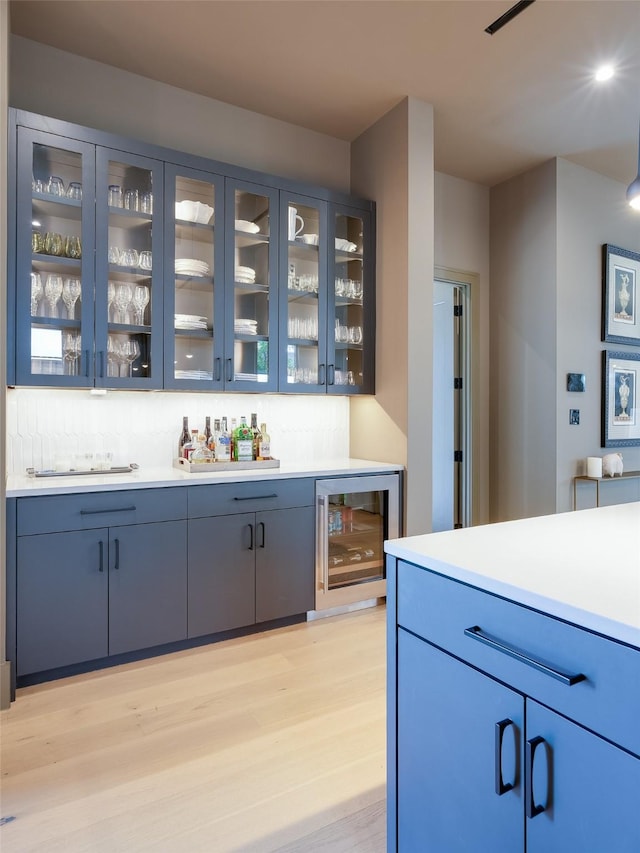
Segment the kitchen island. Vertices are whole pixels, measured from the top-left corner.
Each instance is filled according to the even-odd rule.
[[[635,503],[388,541],[388,850],[403,853],[461,853],[472,849],[478,853],[553,853],[562,851],[636,853],[640,848],[640,823],[637,819],[640,779],[640,503]]]

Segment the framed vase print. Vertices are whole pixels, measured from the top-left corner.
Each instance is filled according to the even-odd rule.
[[[602,436],[602,447],[621,447],[640,446],[640,354],[625,352],[615,352],[603,351],[603,367]]]
[[[638,301],[640,296],[640,253],[606,244],[603,247],[603,300],[602,323],[602,340],[617,343],[640,346],[640,305]]]

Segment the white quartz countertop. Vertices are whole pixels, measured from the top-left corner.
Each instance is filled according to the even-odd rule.
[[[385,548],[389,554],[597,632],[640,649],[640,502],[636,502],[445,532],[397,539],[387,542]]]
[[[50,495],[176,486],[189,486],[194,485],[311,477],[344,476],[400,472],[404,469],[400,465],[348,458],[342,458],[306,464],[289,464],[282,462],[279,468],[254,469],[237,471],[208,471],[204,473],[190,473],[167,466],[154,468],[139,468],[129,473],[117,474],[91,474],[72,476],[34,478],[26,475],[8,475],[5,494],[8,498],[41,495]]]

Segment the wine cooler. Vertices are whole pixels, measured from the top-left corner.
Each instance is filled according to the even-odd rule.
[[[377,599],[386,594],[384,541],[400,536],[400,479],[398,474],[379,475],[322,480],[316,482],[316,612]]]

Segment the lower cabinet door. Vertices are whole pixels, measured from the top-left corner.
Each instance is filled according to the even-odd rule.
[[[524,698],[404,630],[398,629],[397,750],[398,852],[405,853],[520,853],[524,850],[524,821],[522,781],[522,741],[524,729]],[[564,851],[581,849],[569,846]],[[501,734],[496,729],[502,723]],[[499,781],[505,790],[500,792]]]
[[[536,746],[533,757],[532,780],[533,804],[544,809],[526,820],[527,853],[566,853],[573,850],[582,853],[638,853],[640,849],[640,822],[638,815],[640,804],[640,760],[608,742],[531,700],[527,698],[527,742],[543,738]]]
[[[151,647],[183,639],[187,637],[187,521],[168,521],[112,528],[109,532],[109,655]]]
[[[17,547],[17,675],[21,676],[104,657],[108,651],[108,531],[104,529],[18,537]]]
[[[255,560],[256,534],[254,513],[210,517],[188,520],[188,637],[195,637],[255,624]]]
[[[284,510],[263,511],[256,514],[256,623],[307,612],[314,609],[314,572],[315,546],[314,507],[298,507]]]

